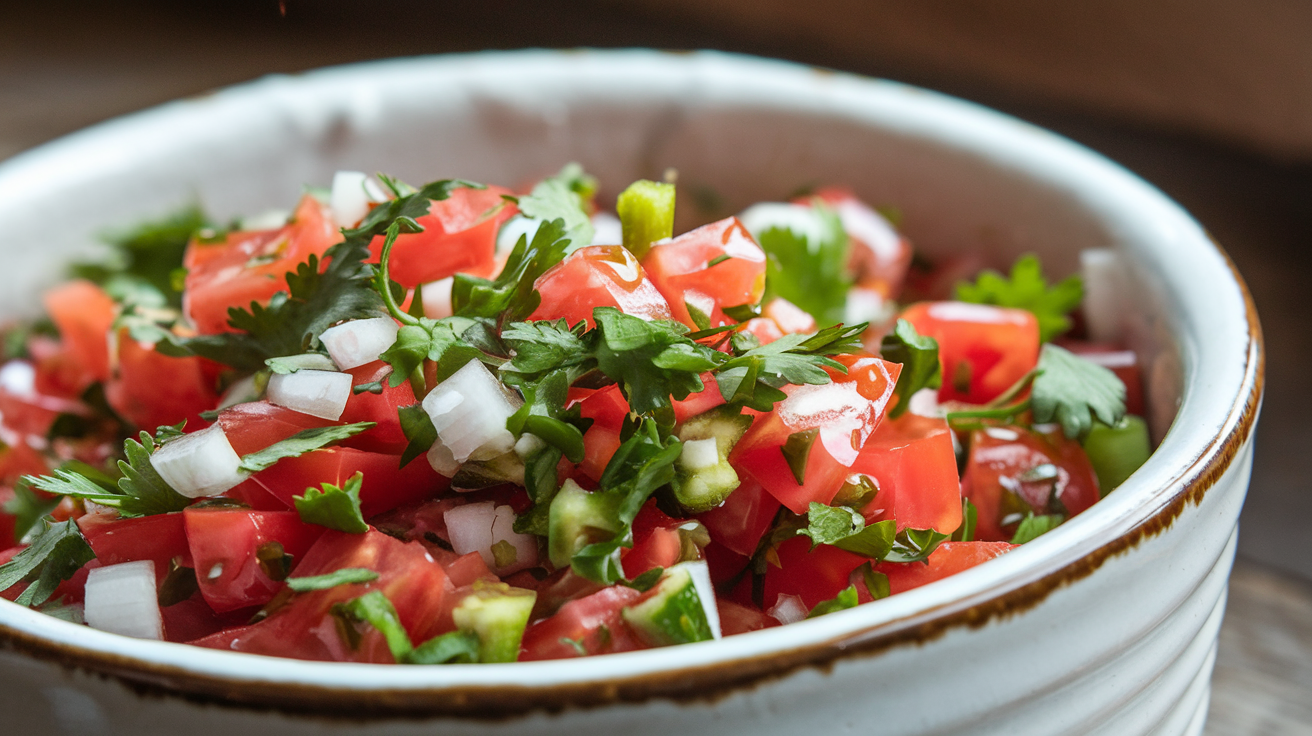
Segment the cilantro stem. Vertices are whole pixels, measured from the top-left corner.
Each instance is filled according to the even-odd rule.
[[[1025,391],[1042,372],[1042,369],[1036,368],[1028,372],[1002,394],[983,406],[991,409],[1005,406]]]
[[[416,326],[421,322],[418,318],[403,311],[397,303],[392,295],[389,265],[391,250],[403,228],[408,233],[424,232],[424,228],[414,220],[408,217],[398,217],[387,229],[383,247],[380,256],[378,273],[376,279],[376,288],[389,312],[393,317],[404,325]]]

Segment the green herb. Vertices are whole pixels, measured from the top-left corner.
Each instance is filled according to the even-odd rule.
[[[617,201],[616,209],[621,222],[624,247],[640,259],[645,256],[653,243],[673,236],[675,200],[675,185],[667,183],[659,183],[647,180],[638,180],[623,191]]]
[[[13,538],[20,541],[37,523],[40,519],[50,513],[59,504],[61,496],[47,498],[40,496],[33,491],[30,483],[23,479],[14,485],[14,496],[3,504],[2,508],[5,513],[14,516]]]
[[[158,514],[183,510],[192,500],[181,495],[164,481],[151,465],[150,456],[157,446],[151,435],[143,430],[140,434],[140,442],[128,438],[124,444],[125,460],[118,460],[118,466],[123,475],[114,486],[105,484],[102,478],[99,482],[76,470],[62,468],[54,470],[51,476],[24,476],[23,481],[39,489],[50,493],[75,497],[118,509],[121,516],[132,517]]]
[[[433,665],[455,663],[475,663],[479,662],[480,638],[474,632],[457,630],[437,636],[415,648],[404,658],[403,663],[417,665]]]
[[[302,370],[338,371],[337,367],[328,356],[318,353],[308,353],[299,355],[271,358],[267,359],[265,363],[271,372],[277,374],[290,374]]]
[[[766,345],[753,347],[722,363],[716,371],[716,378],[722,397],[729,403],[769,412],[785,395],[781,388],[786,385],[825,384],[831,381],[824,367],[845,373],[847,368],[830,356],[853,353],[864,349],[859,338],[867,326],[863,324],[851,326],[838,325],[824,329],[813,335],[799,334],[786,335]]]
[[[401,623],[395,608],[382,592],[375,590],[357,598],[334,606],[332,612],[347,627],[352,627],[355,622],[365,623],[382,634],[395,661],[402,664],[443,664],[456,662],[477,663],[480,645],[478,636],[471,632],[459,631],[450,632],[431,639],[418,647],[413,647],[408,634]],[[348,644],[358,647],[358,634],[351,628],[347,631]]]
[[[839,592],[835,598],[818,603],[808,614],[806,618],[809,619],[839,611],[857,607],[859,600],[856,585],[851,585]]]
[[[534,383],[522,383],[518,385],[526,402],[507,421],[507,429],[517,435],[529,433],[558,449],[573,463],[583,462],[584,456],[583,431],[591,422],[580,419],[580,409],[565,410],[571,378],[566,369],[555,369]]]
[[[181,290],[175,282],[174,275],[182,266],[186,246],[192,237],[211,225],[199,207],[191,205],[161,219],[143,223],[131,230],[108,235],[103,239],[113,248],[108,256],[99,262],[76,262],[71,269],[71,276],[88,279],[102,286],[117,301],[152,306],[181,306]]]
[[[791,433],[781,448],[782,453],[798,486],[805,485],[805,476],[810,454],[819,433],[817,428]]]
[[[1030,402],[1035,423],[1059,422],[1067,437],[1074,438],[1087,434],[1092,427],[1095,418],[1108,425],[1116,425],[1125,414],[1125,386],[1112,371],[1052,344],[1045,344],[1038,365],[1039,374],[1033,379]]]
[[[975,530],[977,525],[978,511],[976,506],[967,498],[963,498],[962,504],[963,508],[962,520],[961,524],[951,537],[951,541],[974,541]]]
[[[1070,329],[1071,321],[1067,315],[1079,306],[1083,297],[1082,279],[1078,276],[1070,276],[1050,288],[1044,278],[1039,260],[1033,255],[1025,255],[1013,264],[1009,278],[993,270],[981,272],[974,284],[964,283],[957,284],[956,295],[960,301],[1024,309],[1033,313],[1038,321],[1041,341],[1046,342]]]
[[[6,590],[25,579],[30,584],[14,601],[20,605],[36,606],[46,602],[61,582],[70,578],[96,556],[73,520],[54,523],[41,519],[29,546],[20,551],[9,561],[0,566],[0,590]]]
[[[328,589],[343,585],[368,583],[378,579],[379,575],[375,571],[363,568],[343,568],[336,571],[322,575],[299,577],[288,577],[285,581],[291,590],[298,593]]]
[[[907,528],[898,533],[893,541],[892,550],[883,560],[890,562],[905,563],[926,561],[942,542],[949,539],[949,535],[943,534],[932,529],[915,529]]]
[[[351,424],[305,429],[262,450],[241,457],[240,470],[250,473],[256,473],[271,467],[280,460],[300,456],[354,436],[376,426],[374,422],[361,422]]]
[[[919,335],[912,324],[899,318],[893,332],[883,337],[881,344],[881,356],[888,361],[902,364],[902,370],[894,391],[897,401],[888,417],[896,419],[908,410],[912,395],[923,388],[938,388],[942,381],[942,369],[939,361],[937,341],[933,337]]]
[[[686,327],[678,323],[660,320],[650,322],[625,314],[612,307],[598,307],[593,310],[593,315],[602,337],[595,347],[598,368],[619,384],[634,412],[664,418],[668,416],[667,426],[672,423],[671,397],[681,400],[705,388],[699,374],[717,367],[721,354],[685,337]]]
[[[1021,520],[1011,541],[1012,544],[1024,544],[1056,528],[1064,521],[1064,517],[1056,514],[1042,515],[1034,515],[1031,511]]]
[[[574,555],[570,565],[574,572],[588,579],[608,585],[624,579],[619,550],[633,545],[632,524],[642,506],[656,489],[671,482],[675,476],[674,464],[682,450],[682,444],[673,437],[662,439],[657,423],[651,419],[643,419],[631,437],[621,444],[603,472],[597,493],[609,497],[616,506],[619,530],[610,540],[588,544]]]
[[[295,507],[304,522],[355,534],[363,534],[370,528],[363,518],[360,503],[360,494],[363,478],[362,472],[357,472],[341,488],[328,483],[322,483],[322,490],[308,488],[303,496],[294,496]]]
[[[381,380],[377,380],[370,382],[356,385],[352,387],[352,394],[357,395],[365,393],[369,393],[379,395],[383,393],[384,387]]]
[[[848,271],[849,240],[835,211],[817,201],[812,210],[820,235],[816,243],[807,233],[797,233],[786,227],[772,227],[756,234],[756,239],[767,255],[766,301],[774,297],[782,297],[812,315],[822,327],[833,325],[844,320],[847,293],[851,285],[851,277]]]
[[[813,549],[820,544],[828,544],[877,561],[885,559],[893,548],[896,526],[892,520],[878,522],[868,526],[859,511],[843,506],[827,506],[813,501],[808,508],[806,527],[797,531],[797,534],[811,537]]]
[[[631,580],[622,579],[618,581],[618,584],[631,588],[640,592],[645,592],[659,583],[664,573],[664,568],[660,567],[654,567],[640,574]]]
[[[456,273],[452,289],[452,306],[457,315],[471,317],[500,318],[502,322],[521,320],[531,315],[542,299],[533,286],[539,277],[562,260],[570,250],[571,241],[565,219],[559,218],[541,223],[531,240],[522,235],[512,250],[501,273],[492,280]]]
[[[397,408],[400,425],[404,435],[407,439],[408,443],[400,459],[400,466],[404,467],[417,458],[426,454],[437,440],[437,432],[429,416],[420,402],[409,406],[401,406]]]
[[[862,583],[873,600],[879,600],[891,596],[891,588],[888,575],[875,571],[871,562],[867,561],[857,568],[850,576],[853,580]]]
[[[561,449],[548,445],[525,457],[525,485],[526,491],[533,504],[528,510],[518,515],[514,523],[514,531],[523,534],[533,534],[545,537],[549,535],[549,516],[550,504],[559,490],[558,475],[558,467],[563,455]]]
[[[559,219],[563,222],[564,235],[570,242],[569,252],[592,243],[594,230],[585,205],[597,188],[596,180],[585,173],[578,163],[569,163],[559,173],[536,184],[530,194],[517,199],[517,207],[526,216],[544,222],[549,222]]]

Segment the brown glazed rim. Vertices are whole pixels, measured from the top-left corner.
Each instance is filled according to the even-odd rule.
[[[74,670],[114,679],[141,696],[179,698],[198,703],[337,719],[456,717],[498,721],[533,713],[667,699],[681,702],[717,700],[807,668],[828,669],[841,659],[870,656],[893,647],[928,642],[955,628],[975,628],[1036,606],[1052,592],[1091,574],[1105,561],[1168,529],[1188,504],[1197,504],[1229,467],[1251,435],[1262,396],[1265,358],[1261,329],[1251,295],[1227,254],[1218,246],[1244,298],[1249,337],[1242,390],[1226,418],[1229,431],[1215,438],[1171,481],[1182,486],[1156,513],[1083,557],[1019,586],[1007,589],[968,608],[929,615],[907,626],[891,621],[830,640],[763,655],[745,657],[689,668],[665,670],[620,679],[533,687],[508,685],[369,690],[278,682],[250,682],[196,673],[185,669],[87,649],[49,640],[0,624],[0,647]]]

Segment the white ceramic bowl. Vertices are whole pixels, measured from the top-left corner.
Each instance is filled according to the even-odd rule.
[[[1189,216],[1155,189],[1108,161],[1055,135],[970,104],[902,85],[742,57],[636,51],[493,54],[383,62],[265,80],[118,119],[0,164],[0,310],[21,311],[99,231],[197,198],[220,217],[292,202],[305,182],[324,183],[339,169],[383,170],[416,182],[447,175],[514,184],[576,159],[612,187],[677,166],[683,191],[716,191],[729,211],[812,182],[847,183],[867,200],[900,208],[906,233],[931,254],[978,249],[999,265],[1032,250],[1054,271],[1072,271],[1081,248],[1114,247],[1125,263],[1122,326],[1144,356],[1158,451],[1124,486],[1059,530],[981,567],[879,603],[801,623],[710,643],[573,661],[482,666],[414,667],[306,663],[119,638],[0,602],[0,710],[4,733],[230,734],[239,732],[520,734],[831,733],[1183,734],[1200,732],[1262,388],[1262,341],[1251,302],[1227,258]]]

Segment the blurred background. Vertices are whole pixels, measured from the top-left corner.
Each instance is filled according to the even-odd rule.
[[[1064,134],[1108,156],[1157,185],[1195,214],[1237,262],[1255,297],[1266,333],[1268,389],[1258,439],[1253,484],[1241,522],[1240,551],[1217,668],[1209,734],[1312,734],[1312,482],[1302,464],[1312,439],[1312,394],[1307,377],[1312,359],[1312,308],[1305,296],[1312,266],[1312,1],[1289,0],[1085,0],[1079,3],[979,0],[578,0],[563,3],[538,0],[212,0],[112,2],[49,0],[0,8],[0,159],[109,117],[265,75],[393,56],[532,47],[604,47],[709,48],[775,57],[921,85],[989,105]]]

